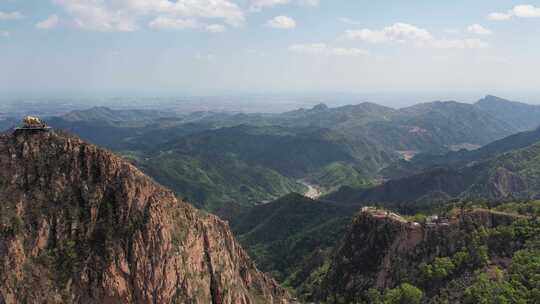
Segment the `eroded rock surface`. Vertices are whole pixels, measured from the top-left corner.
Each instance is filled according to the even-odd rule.
[[[22,132],[16,135],[4,135],[0,137],[0,303],[229,303],[288,303],[288,295],[275,281],[259,271],[234,238],[227,224],[214,216],[206,214],[177,199],[170,191],[156,184],[129,163],[109,152],[70,136],[44,132],[34,134]]]

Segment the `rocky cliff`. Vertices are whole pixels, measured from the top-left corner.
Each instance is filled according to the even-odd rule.
[[[127,162],[109,152],[70,136],[44,132],[38,133],[19,132],[19,135],[0,135],[0,303],[247,303],[288,303],[288,295],[272,279],[260,272],[235,240],[226,223],[211,215],[206,214],[175,198],[173,194],[155,183]]]
[[[396,214],[375,210],[363,211],[354,218],[348,232],[337,247],[319,282],[315,282],[312,290],[313,300],[328,303],[370,303],[374,300],[369,297],[369,290],[383,290],[396,287],[403,282],[411,283],[422,288],[425,293],[424,303],[444,303],[440,297],[443,292],[457,294],[454,298],[444,295],[444,299],[454,303],[460,303],[464,287],[469,283],[474,270],[486,269],[499,263],[501,268],[507,267],[506,260],[496,250],[488,251],[492,260],[487,260],[488,250],[497,241],[487,236],[489,231],[497,227],[511,225],[518,216],[478,209],[464,212],[456,212],[448,219],[427,224],[421,224],[408,221]]]

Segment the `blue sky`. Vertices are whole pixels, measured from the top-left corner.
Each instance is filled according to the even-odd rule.
[[[540,55],[540,1],[434,1],[284,0],[0,0],[0,97],[96,96],[262,94],[311,94],[339,92],[392,100],[404,95],[438,99],[473,99],[489,93],[540,102]]]

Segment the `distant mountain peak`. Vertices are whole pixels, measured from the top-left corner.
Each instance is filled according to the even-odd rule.
[[[511,113],[519,113],[518,120],[523,120],[523,115],[535,117],[540,113],[540,106],[506,99],[491,95],[487,95],[474,104],[477,107],[482,108],[489,111],[498,111],[502,114],[506,116],[511,115]],[[509,120],[508,116],[505,120]],[[531,129],[531,127],[523,129]]]
[[[500,103],[508,103],[512,102],[508,100],[503,98],[492,95],[486,95],[486,96],[478,101],[477,104],[483,104]]]
[[[99,106],[94,106],[89,109],[90,110],[99,110],[112,111],[112,109],[106,106],[101,106],[97,105]]]
[[[316,105],[312,108],[312,110],[317,111],[325,111],[329,109],[327,105],[323,103],[320,103]]]

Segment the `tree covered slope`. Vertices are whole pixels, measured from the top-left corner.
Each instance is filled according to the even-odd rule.
[[[304,294],[308,300],[325,303],[485,303],[536,303],[539,299],[537,289],[539,270],[538,263],[540,256],[538,241],[540,222],[530,214],[523,215],[480,209],[454,209],[445,214],[447,220],[430,224],[414,224],[397,215],[375,210],[361,212],[353,219],[352,224],[332,255],[331,259],[316,272],[315,280],[308,282],[311,292]],[[528,202],[521,205],[535,206],[538,202]]]
[[[290,194],[270,203],[254,207],[235,219],[231,221],[231,228],[262,270],[269,272],[280,281],[293,288],[299,287],[309,273],[306,269],[317,260],[324,259],[342,236],[349,221],[358,208],[351,206],[339,205],[313,200],[297,194]]]
[[[418,174],[399,179],[391,180],[380,185],[367,189],[354,189],[346,186],[327,196],[326,199],[349,203],[378,203],[390,206],[399,206],[403,211],[421,208],[428,208],[432,205],[441,203],[454,199],[465,199],[499,201],[515,198],[535,198],[539,196],[540,190],[540,142],[522,149],[513,150],[482,162],[457,168],[437,168]]]
[[[401,109],[394,109],[370,103],[331,108],[321,104],[311,108],[282,113],[260,114],[198,112],[188,114],[169,114],[162,111],[122,110],[95,108],[46,119],[52,126],[69,130],[94,143],[105,146],[133,159],[135,163],[160,182],[175,190],[178,195],[189,198],[197,205],[215,211],[229,205],[240,206],[252,206],[258,202],[272,200],[289,192],[302,192],[303,186],[296,184],[297,178],[308,181],[327,193],[342,186],[366,188],[376,183],[382,178],[393,178],[420,172],[408,167],[409,163],[394,164],[402,158],[408,158],[419,153],[445,153],[457,147],[483,145],[540,123],[540,115],[530,115],[538,111],[538,107],[504,100],[489,96],[474,104],[451,102],[431,102]],[[435,161],[426,161],[417,167],[427,166]],[[438,192],[445,199],[444,193]]]

